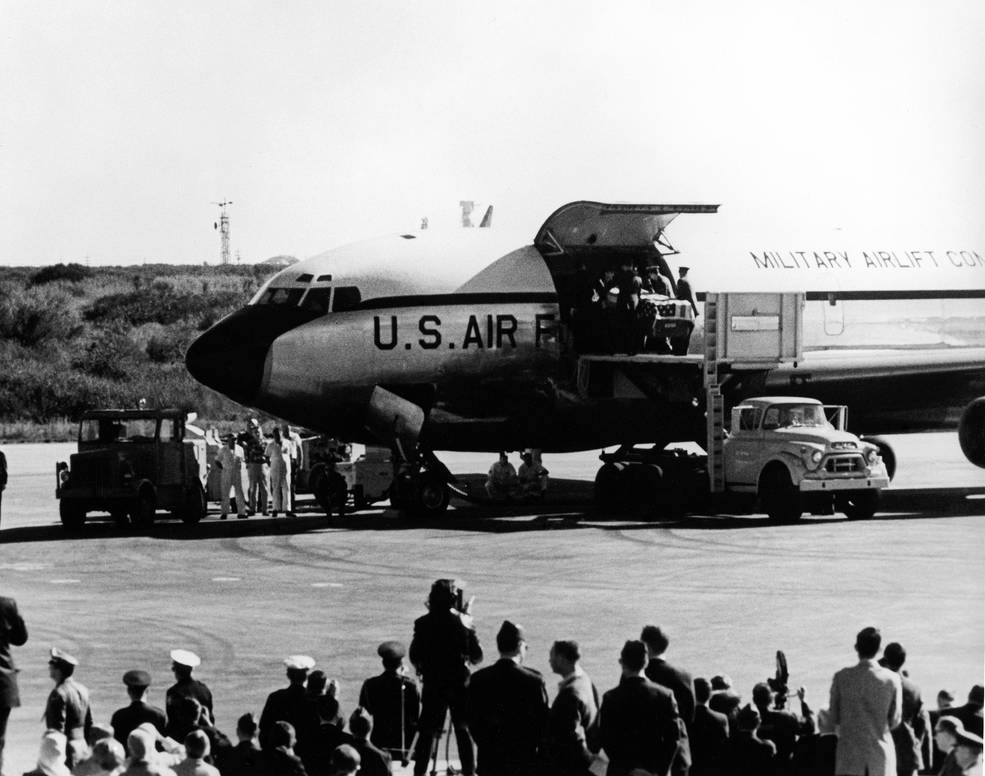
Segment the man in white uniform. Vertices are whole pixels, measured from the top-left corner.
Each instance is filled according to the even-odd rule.
[[[245,500],[242,486],[243,458],[243,451],[236,443],[235,436],[229,435],[226,440],[226,444],[217,454],[215,458],[215,464],[221,471],[220,486],[222,495],[220,519],[225,520],[230,510],[230,489],[234,491],[238,518],[243,519],[247,517]]]

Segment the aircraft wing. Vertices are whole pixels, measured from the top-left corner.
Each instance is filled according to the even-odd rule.
[[[543,256],[574,252],[583,249],[651,247],[668,224],[680,213],[716,213],[720,205],[698,204],[609,204],[586,201],[568,203],[551,214],[538,231],[534,243]]]

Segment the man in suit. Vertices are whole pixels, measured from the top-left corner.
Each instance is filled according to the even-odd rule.
[[[690,776],[709,776],[722,772],[726,763],[728,742],[730,730],[729,720],[726,715],[711,709],[708,705],[711,695],[711,689],[709,681],[701,676],[693,681],[695,693],[695,709],[689,737],[691,746],[692,760]]]
[[[689,742],[689,728],[693,719],[695,704],[692,675],[686,671],[670,664],[662,657],[669,645],[669,639],[659,626],[648,625],[643,628],[640,639],[646,644],[649,659],[645,671],[647,678],[673,692],[678,708],[679,718],[682,723],[672,773],[678,776],[686,776],[691,763],[691,752]]]
[[[731,732],[735,732],[734,724],[741,705],[741,696],[732,690],[732,679],[727,675],[714,675],[710,681],[712,694],[708,704],[710,709],[726,715],[729,720]]]
[[[877,628],[867,627],[858,633],[855,645],[859,658],[858,665],[843,668],[834,675],[830,693],[829,711],[831,723],[837,727],[839,736],[836,754],[836,773],[840,776],[895,776],[896,766],[895,748],[890,731],[900,723],[902,716],[902,689],[899,676],[877,664],[875,658],[881,643],[881,635]]]
[[[627,776],[636,768],[661,776],[668,774],[676,752],[680,733],[677,705],[672,692],[648,680],[644,672],[647,661],[646,647],[642,641],[627,641],[619,655],[622,674],[619,685],[604,695],[600,712],[600,730],[602,745],[609,758],[607,776]]]
[[[797,693],[801,707],[800,716],[787,708],[777,708],[775,694],[767,683],[758,683],[753,687],[752,699],[761,719],[757,734],[761,739],[772,741],[776,748],[776,766],[778,772],[785,773],[789,771],[797,742],[800,736],[813,735],[816,727],[813,713],[805,701],[806,693],[805,688],[800,688]]]
[[[772,741],[761,739],[757,732],[761,722],[761,718],[756,708],[750,704],[738,710],[736,717],[736,732],[730,744],[730,760],[733,773],[737,776],[770,776],[776,772],[776,747]]]
[[[522,628],[509,621],[504,621],[496,637],[500,658],[496,663],[475,673],[470,679],[468,687],[468,714],[469,728],[477,746],[477,771],[480,776],[532,776],[541,772],[540,763],[546,736],[548,705],[545,682],[540,673],[523,665],[527,645]]]
[[[151,678],[148,672],[141,670],[130,670],[123,675],[123,682],[131,701],[129,705],[118,710],[110,717],[115,739],[125,746],[130,733],[143,723],[150,722],[162,736],[166,728],[166,719],[164,711],[147,703],[147,696]]]
[[[929,715],[923,704],[920,687],[900,671],[906,659],[906,652],[902,645],[893,641],[885,647],[879,664],[899,675],[902,689],[901,722],[891,731],[896,751],[898,776],[914,776],[918,771],[923,769],[923,748],[930,729]]]
[[[13,598],[0,597],[0,772],[2,772],[6,729],[10,713],[13,708],[20,706],[20,700],[17,682],[17,672],[10,651],[10,646],[21,646],[25,644],[28,636],[26,627]]]
[[[462,776],[472,776],[475,769],[474,750],[466,716],[466,686],[471,666],[481,663],[483,655],[467,605],[460,607],[459,587],[452,579],[439,579],[432,584],[427,604],[429,612],[415,621],[413,638],[409,650],[409,657],[423,681],[421,714],[419,719],[418,738],[414,753],[414,775],[421,776],[426,772],[435,746],[443,728],[446,712],[450,712],[458,746]]]
[[[359,775],[364,776],[390,776],[391,770],[391,758],[389,754],[377,747],[371,742],[370,737],[373,726],[373,718],[363,707],[357,707],[349,718],[349,731],[354,740],[351,744],[359,754],[360,758]]]
[[[558,776],[586,776],[594,759],[594,742],[597,738],[597,725],[599,698],[595,686],[579,664],[581,656],[579,646],[576,641],[556,641],[550,651],[549,660],[552,671],[562,677],[558,685],[558,692],[549,712],[548,733],[548,748],[553,772]]]

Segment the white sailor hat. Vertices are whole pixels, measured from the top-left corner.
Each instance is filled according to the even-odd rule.
[[[170,656],[173,662],[177,664],[189,667],[194,668],[200,665],[201,661],[200,657],[193,652],[183,649],[175,649],[170,651]]]
[[[312,657],[305,655],[291,655],[284,659],[284,664],[288,669],[301,670],[311,670],[315,665],[315,661]]]
[[[59,663],[67,665],[76,666],[78,665],[78,660],[68,653],[55,647],[51,647],[50,652],[49,663],[57,664]]]

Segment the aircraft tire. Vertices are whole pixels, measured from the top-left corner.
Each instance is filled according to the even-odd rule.
[[[872,518],[878,509],[880,495],[877,490],[862,491],[845,493],[839,500],[839,509],[844,512],[848,520],[864,520]]]
[[[129,523],[129,515],[126,509],[114,508],[116,509],[111,509],[109,513],[111,518],[117,525],[124,526]]]
[[[767,468],[761,476],[759,489],[760,499],[764,510],[772,521],[782,523],[797,521],[803,513],[803,505],[799,491],[794,485],[786,468],[780,464],[775,464]]]
[[[610,508],[622,506],[627,498],[628,477],[626,475],[625,470],[612,463],[605,463],[598,471],[594,483],[594,498],[596,506],[602,508]]]
[[[444,479],[426,475],[415,479],[415,487],[409,504],[401,509],[407,516],[416,519],[425,519],[440,516],[447,510],[450,498],[450,489]]]
[[[59,507],[60,519],[64,527],[68,530],[78,530],[84,525],[86,518],[86,511],[81,504],[76,503],[69,499],[62,498],[59,503]]]

